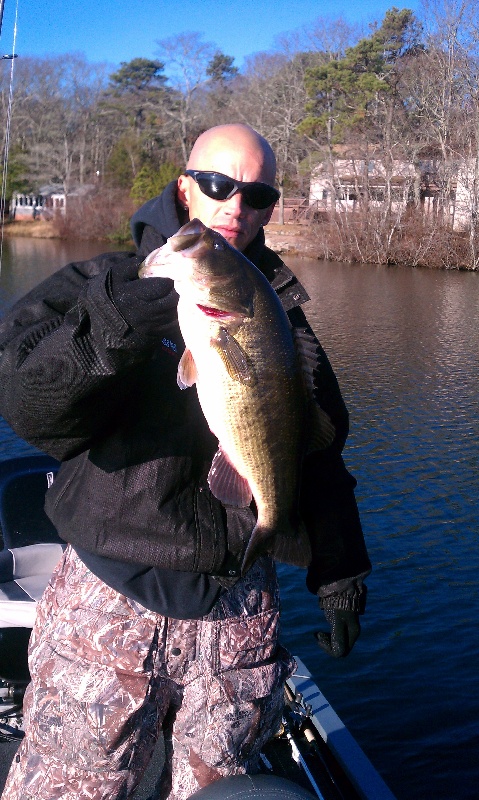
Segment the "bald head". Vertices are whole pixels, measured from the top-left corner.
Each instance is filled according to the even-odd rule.
[[[254,167],[258,173],[257,179],[270,184],[274,184],[276,169],[276,160],[272,149],[266,139],[248,125],[236,123],[213,127],[199,136],[194,145],[189,158],[187,168],[191,169],[212,170],[220,171],[230,175],[232,166],[239,166],[247,160],[250,166]],[[223,163],[226,169],[221,169]]]

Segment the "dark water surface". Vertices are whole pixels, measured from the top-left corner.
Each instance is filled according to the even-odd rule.
[[[318,649],[310,633],[322,624],[315,599],[305,591],[302,571],[280,567],[284,614],[283,636],[285,643],[307,663],[324,692],[399,799],[467,800],[479,797],[479,596],[477,575],[479,563],[479,423],[477,386],[479,373],[479,274],[340,264],[287,259],[314,299],[304,307],[335,369],[351,415],[351,432],[345,454],[347,464],[358,480],[357,496],[374,570],[368,581],[369,599],[360,640],[349,657],[336,663]],[[0,313],[27,290],[68,260],[85,258],[107,248],[101,245],[18,239],[6,241],[0,288]],[[0,459],[29,450],[0,419]]]

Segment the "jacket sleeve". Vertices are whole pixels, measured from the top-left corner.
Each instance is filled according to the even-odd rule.
[[[349,432],[349,416],[335,374],[323,349],[315,336],[317,347],[317,367],[314,373],[315,398],[323,410],[327,412],[336,428],[335,440],[327,449],[310,453],[304,460],[300,502],[301,513],[310,537],[312,552],[312,561],[307,573],[306,583],[309,590],[319,596],[321,608],[341,608],[360,612],[364,611],[366,591],[363,581],[371,569],[354,492],[356,480],[347,470],[342,457],[342,451]],[[293,326],[305,329],[310,335],[314,334],[302,310],[298,306],[288,313]]]
[[[115,304],[111,291],[112,272],[138,271],[138,257],[128,253],[109,253],[89,261],[70,264],[40,284],[15,305],[0,323],[0,412],[20,437],[60,460],[72,457],[88,447],[97,434],[108,429],[124,397],[125,375],[150,356],[154,340],[145,329],[137,330],[128,323]],[[163,325],[171,324],[176,312],[176,298],[171,281],[165,281],[157,305],[158,311],[154,320],[156,338]],[[146,282],[129,280],[133,289],[125,288],[126,302],[130,291],[132,308],[135,302],[134,285]]]

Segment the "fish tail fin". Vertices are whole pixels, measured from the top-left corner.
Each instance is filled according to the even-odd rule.
[[[274,559],[283,563],[289,564],[294,566],[305,567],[309,566],[312,556],[310,541],[306,528],[301,518],[299,518],[294,527],[294,536],[292,537],[281,531],[274,537],[273,546],[271,553]]]
[[[254,529],[244,555],[241,570],[243,575],[247,572],[257,558],[266,553],[272,555],[274,559],[291,565],[305,567],[309,565],[312,555],[309,537],[304,524],[299,518],[294,525],[289,522],[280,528],[278,532],[272,531],[257,524]]]
[[[310,541],[305,527],[302,520],[297,527],[294,539],[281,534],[275,536],[273,544],[272,555],[275,560],[298,567],[305,567],[309,566],[312,556]]]

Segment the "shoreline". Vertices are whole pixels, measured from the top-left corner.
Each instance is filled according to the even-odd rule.
[[[23,221],[16,221],[6,222],[4,226],[3,231],[5,237],[13,236],[14,237],[19,236],[21,237],[51,239],[55,238],[59,239],[61,238],[55,231],[52,222],[39,220]]]
[[[388,261],[378,261],[373,258],[368,262],[354,257],[346,258],[344,251],[336,254],[328,248],[326,256],[324,244],[325,240],[319,240],[318,231],[312,230],[307,224],[291,223],[280,224],[276,223],[270,223],[264,228],[266,245],[280,256],[290,256],[314,260],[326,260],[334,262],[357,263],[381,263],[384,267],[394,266],[398,264],[414,268],[420,268],[472,272],[479,272],[479,269],[460,262],[448,263],[440,258],[425,259],[422,263],[408,263],[406,252],[405,257]],[[21,220],[6,223],[4,227],[4,238],[22,237],[38,239],[54,239],[67,242],[80,242],[85,240],[81,237],[68,237],[62,236],[57,232],[53,221],[37,220],[33,221]],[[106,237],[89,239],[91,241],[104,242],[107,249],[116,243]],[[133,239],[117,243],[126,249],[134,248]]]
[[[265,242],[267,246],[279,255],[288,255],[314,259],[319,261],[318,249],[318,245],[314,234],[311,233],[307,225],[303,225],[296,223],[281,224],[277,223],[269,223],[265,228]]]
[[[318,259],[317,246],[308,234],[307,226],[296,224],[281,225],[277,223],[270,223],[265,229],[266,245],[279,255],[284,254],[314,258]],[[81,241],[76,239],[61,237],[55,230],[53,222],[40,220],[32,221],[22,221],[7,222],[4,227],[4,236],[36,238],[41,239],[57,239],[67,241]],[[110,242],[106,238],[97,241]]]

